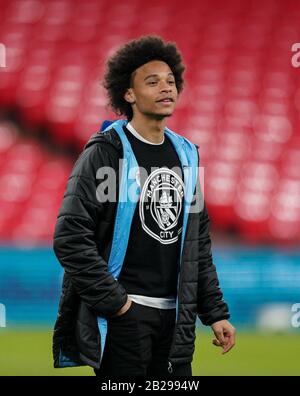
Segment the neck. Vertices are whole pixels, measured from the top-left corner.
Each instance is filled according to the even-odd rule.
[[[148,118],[144,116],[134,116],[130,122],[133,128],[143,137],[150,142],[155,143],[161,143],[164,137],[164,130],[166,123],[166,119],[164,118],[160,120],[156,120],[152,118]]]

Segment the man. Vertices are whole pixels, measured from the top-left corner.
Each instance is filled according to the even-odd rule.
[[[194,352],[195,322],[198,314],[203,324],[211,326],[216,337],[212,343],[223,348],[224,354],[234,346],[235,330],[228,321],[229,313],[221,291],[212,258],[208,214],[201,196],[199,185],[197,146],[166,127],[166,121],[173,113],[179,94],[182,90],[184,65],[176,46],[155,36],[146,36],[123,45],[109,60],[104,80],[112,109],[128,119],[117,121],[92,137],[77,161],[72,172],[57,221],[54,238],[54,250],[65,271],[58,318],[55,326],[53,347],[55,368],[89,364],[97,375],[115,375],[148,376],[163,375],[192,376],[191,364]],[[106,175],[104,170],[114,170]]]

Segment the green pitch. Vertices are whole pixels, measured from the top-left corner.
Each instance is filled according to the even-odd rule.
[[[221,355],[221,349],[217,348],[211,344],[212,334],[202,331],[197,333],[196,347],[193,364],[193,375],[205,376],[210,375],[300,375],[300,334],[283,334],[273,335],[267,334],[239,332],[237,338],[237,344],[234,350],[225,355]],[[78,368],[52,369],[51,343],[52,331],[48,330],[12,331],[8,329],[0,328],[0,375],[44,375],[48,376],[67,375],[93,375],[92,369],[88,367]]]

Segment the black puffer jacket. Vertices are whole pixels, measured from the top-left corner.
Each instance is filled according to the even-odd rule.
[[[96,178],[97,170],[104,166],[110,166],[117,170],[123,154],[121,140],[113,129],[104,134],[100,132],[93,135],[78,159],[69,178],[66,191],[56,224],[54,239],[54,251],[65,272],[59,306],[59,311],[53,335],[53,345],[54,367],[62,367],[78,365],[89,365],[94,368],[100,368],[101,344],[97,321],[97,316],[111,317],[125,304],[127,297],[126,289],[106,270],[111,246],[117,203],[112,202],[100,203],[96,196],[96,188],[102,180]],[[212,260],[208,213],[204,204],[200,213],[190,213],[189,215],[183,250],[178,297],[179,301],[178,318],[174,333],[173,341],[168,360],[174,364],[192,361],[194,349],[196,316],[198,315],[203,324],[210,325],[217,321],[229,318],[228,308],[220,289],[215,267]],[[118,191],[119,173],[116,182]],[[198,195],[200,189],[195,189]]]

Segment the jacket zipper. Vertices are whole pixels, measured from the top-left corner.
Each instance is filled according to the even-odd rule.
[[[176,321],[175,325],[173,338],[169,353],[168,362],[168,372],[171,374],[173,371],[172,362],[172,358],[169,358],[172,354],[174,347],[176,337],[176,333],[178,325],[178,319],[176,316]],[[179,316],[180,299],[179,301],[180,294],[182,281],[182,275],[181,277],[183,259],[185,247],[185,241],[184,239],[183,244],[181,257],[180,264],[179,278],[178,291],[177,297],[178,299],[178,318]],[[186,231],[187,231],[189,216],[189,214],[187,220]],[[189,167],[187,165],[183,165],[183,173],[185,167]],[[187,232],[185,232],[185,237],[186,239]]]
[[[174,346],[176,337],[176,333],[178,325],[178,319],[176,316],[176,323],[175,325],[173,338],[169,353],[168,364],[168,372],[171,374],[173,371],[172,362],[172,358],[169,357],[171,356]],[[178,291],[177,299],[178,297],[178,318],[179,316],[179,312],[180,302],[179,298],[181,289],[182,282],[181,269],[182,269],[180,264],[179,280]],[[184,246],[183,245],[182,256],[183,257],[184,250]],[[184,261],[182,260],[181,260],[182,262]]]

